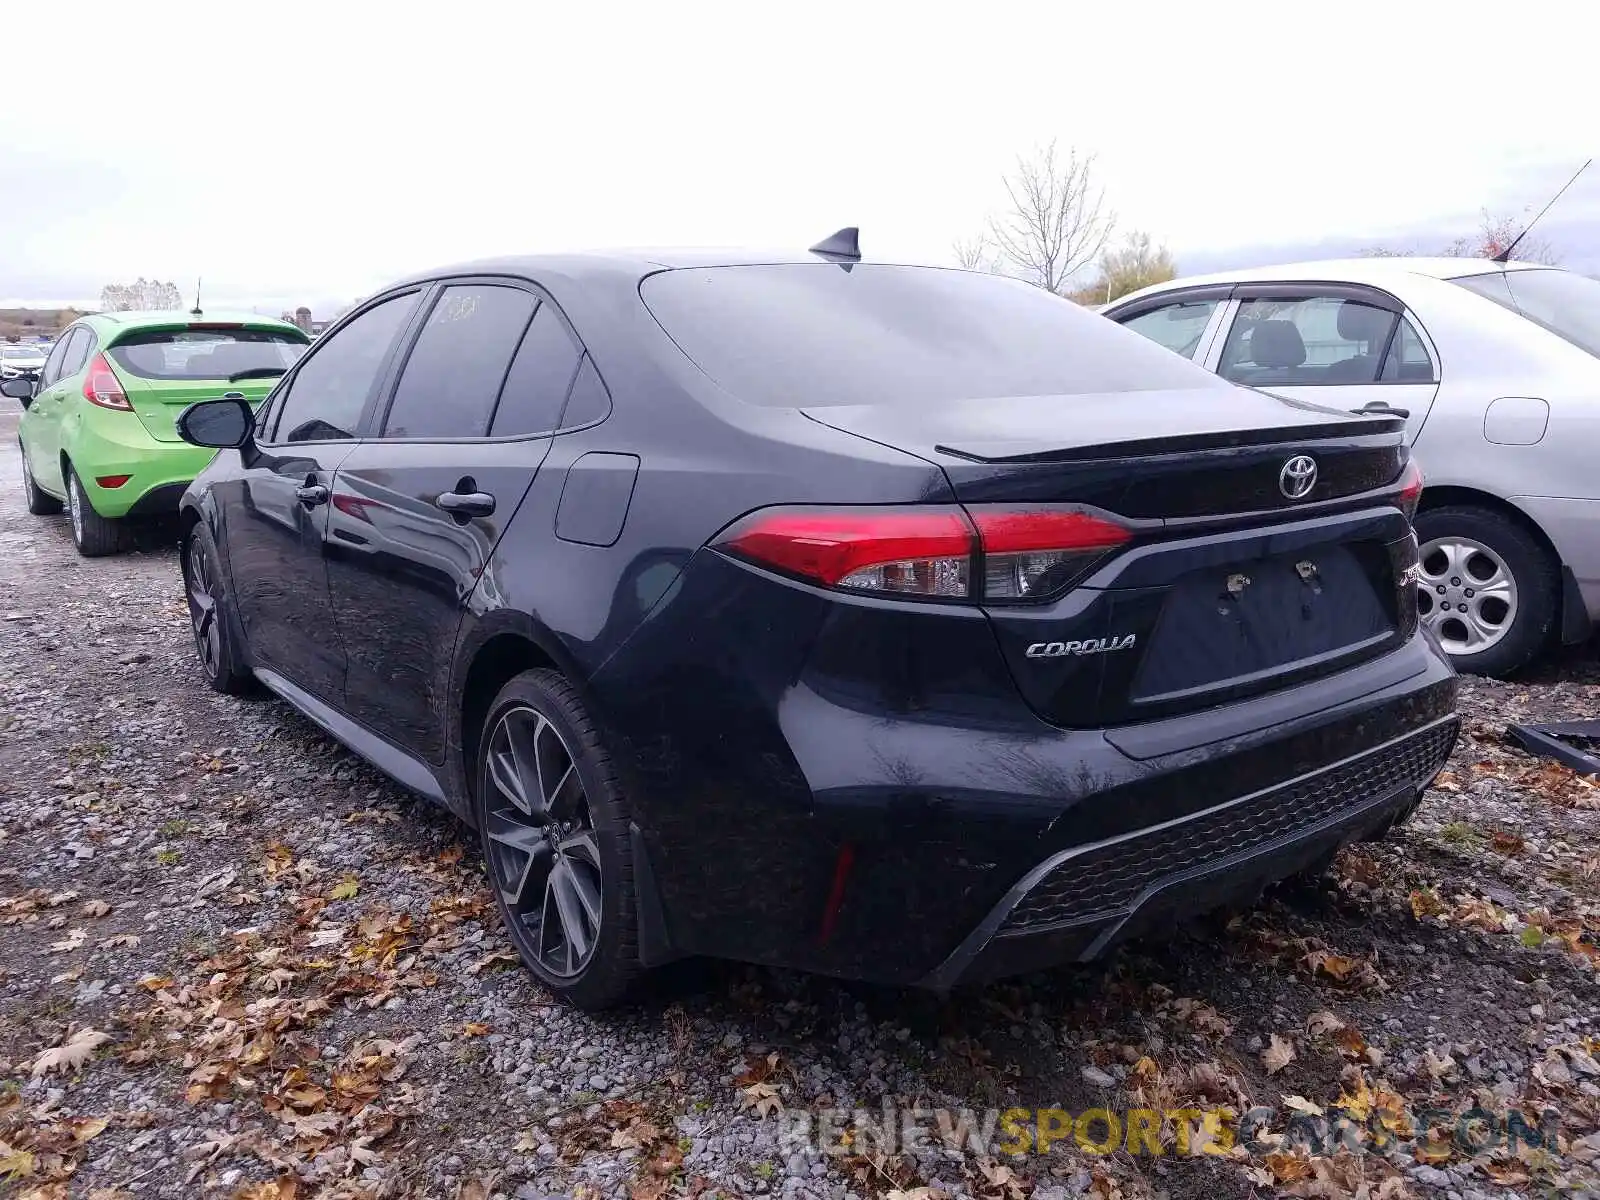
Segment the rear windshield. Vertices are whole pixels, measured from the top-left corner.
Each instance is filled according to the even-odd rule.
[[[307,348],[302,336],[277,331],[243,329],[235,330],[194,330],[152,331],[127,335],[108,351],[118,367],[136,377],[155,380],[220,380],[243,371],[259,368],[288,369]]]
[[[1600,356],[1600,281],[1559,269],[1520,269],[1504,272],[1492,272],[1456,278],[1450,282],[1479,294],[1545,328],[1593,355]]]
[[[1226,387],[1216,377],[1134,332],[1050,293],[1006,277],[924,267],[820,263],[678,269],[651,275],[641,285],[641,295],[655,317],[686,355],[718,385],[748,403],[778,407],[917,403],[999,397]]]

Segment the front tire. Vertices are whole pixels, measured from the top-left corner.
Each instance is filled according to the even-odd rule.
[[[497,695],[484,725],[475,770],[475,804],[489,882],[511,938],[526,966],[548,989],[579,1008],[593,1012],[622,1002],[640,972],[636,898],[627,804],[610,757],[575,688],[556,671],[540,669],[518,674]]]
[[[39,488],[32,474],[25,446],[19,436],[18,447],[22,460],[22,481],[28,512],[33,515],[53,515],[62,512],[62,502]]]
[[[222,585],[217,553],[208,532],[202,523],[193,528],[181,547],[181,569],[199,664],[209,686],[219,693],[237,695],[250,690],[254,682],[253,675],[244,662],[234,638],[229,594]]]
[[[68,496],[68,508],[74,543],[80,554],[86,557],[102,557],[121,553],[129,544],[128,530],[124,522],[103,517],[94,510],[73,467],[68,463],[64,470]]]
[[[1558,564],[1532,533],[1516,521],[1492,509],[1473,506],[1446,506],[1422,512],[1415,521],[1420,548],[1419,608],[1422,621],[1431,627],[1459,671],[1493,677],[1504,676],[1526,665],[1549,644],[1557,616],[1560,592]]]

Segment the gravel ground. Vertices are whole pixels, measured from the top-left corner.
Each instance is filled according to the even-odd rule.
[[[512,961],[483,888],[475,845],[450,818],[401,793],[274,699],[217,697],[196,674],[169,530],[114,561],[77,557],[64,518],[30,518],[22,508],[13,405],[0,429],[0,1197],[387,1197],[674,1196],[1125,1197],[1566,1195],[1595,1187],[1600,1101],[1596,1007],[1600,992],[1600,790],[1501,741],[1508,719],[1600,716],[1600,671],[1587,650],[1514,685],[1468,681],[1461,749],[1409,828],[1389,842],[1346,853],[1324,883],[1280,888],[1253,911],[1127,949],[1102,968],[1034,977],[945,1001],[736,966],[687,964],[665,974],[635,1010],[596,1018],[557,1005]],[[1036,1153],[1011,1157],[1007,1129],[942,1140],[940,1111],[1022,1108],[1217,1108],[1260,1114],[1252,1139],[1204,1138],[1168,1118],[1152,1134],[1165,1154],[1094,1153],[1103,1122]],[[872,1136],[887,1099],[933,1134],[912,1146]],[[1339,1146],[1303,1136],[1348,1116],[1387,1136]],[[1514,1111],[1543,1141],[1475,1140],[1462,1115],[1502,1130]],[[807,1145],[799,1118],[823,1109],[866,1111]]]

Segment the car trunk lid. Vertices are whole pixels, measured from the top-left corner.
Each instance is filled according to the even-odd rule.
[[[178,442],[182,440],[176,429],[176,419],[189,404],[220,397],[227,392],[242,395],[252,406],[259,404],[277,382],[276,378],[254,379],[234,383],[224,379],[209,379],[154,381],[141,379],[118,369],[117,375],[136,414],[151,437],[161,442]]]
[[[163,327],[143,327],[120,336],[105,351],[133,409],[148,433],[159,442],[181,442],[175,420],[189,404],[235,392],[255,406],[275,387],[278,375],[295,361],[307,344],[303,334],[283,327],[209,322],[192,322]]]
[[[1279,509],[1366,491],[1395,479],[1404,460],[1397,417],[1353,415],[1241,388],[1216,388],[966,401],[919,407],[904,405],[827,407],[803,410],[814,420],[941,464],[962,501],[1037,500],[1091,504],[1128,517],[1178,518]],[[1288,447],[1314,448],[1319,472],[1310,493],[1290,499],[1277,485]]]
[[[807,410],[814,420],[937,461],[967,509],[1028,506],[1085,508],[1126,525],[1132,536],[1071,590],[1041,602],[985,605],[1019,689],[1044,718],[1065,726],[1115,725],[1193,711],[1317,677],[1382,653],[1415,631],[1414,605],[1408,605],[1416,551],[1408,519],[1395,500],[1408,459],[1398,418],[1356,416],[1241,389],[1005,399],[910,408],[864,406]],[[1309,483],[1289,465],[1307,458],[1315,469]]]

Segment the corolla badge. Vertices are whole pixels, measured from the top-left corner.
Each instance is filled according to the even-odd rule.
[[[1302,499],[1310,493],[1315,485],[1318,474],[1318,466],[1315,460],[1308,455],[1297,455],[1288,459],[1281,468],[1279,478],[1279,489],[1285,497],[1292,500]]]
[[[1069,641],[1041,642],[1030,644],[1025,653],[1028,658],[1050,658],[1088,655],[1128,649],[1135,645],[1136,635],[1130,634],[1119,638],[1115,637]]]

